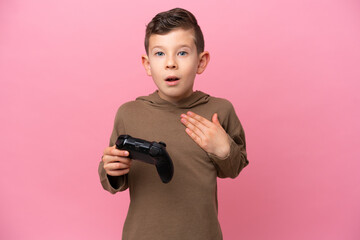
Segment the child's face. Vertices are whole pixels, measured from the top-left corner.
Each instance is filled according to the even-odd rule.
[[[193,91],[194,80],[197,73],[199,74],[203,72],[209,60],[209,53],[205,52],[198,54],[194,39],[194,32],[192,29],[186,30],[179,28],[171,31],[164,35],[155,34],[150,36],[148,54],[142,56],[142,61],[148,75],[152,77],[159,90],[158,92],[160,97],[167,101],[175,103],[182,99],[191,95]]]

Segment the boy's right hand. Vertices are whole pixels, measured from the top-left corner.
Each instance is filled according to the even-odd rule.
[[[116,149],[115,144],[114,146],[105,148],[102,160],[104,164],[104,168],[107,174],[111,176],[121,176],[126,174],[129,173],[132,160],[127,156],[129,156],[129,152],[125,150],[122,150]]]

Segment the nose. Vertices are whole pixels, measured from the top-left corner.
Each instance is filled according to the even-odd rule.
[[[169,56],[168,57],[166,63],[166,69],[175,69],[177,68],[177,64],[175,59],[173,58],[175,57]]]

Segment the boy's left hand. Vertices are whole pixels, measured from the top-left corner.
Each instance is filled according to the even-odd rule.
[[[218,119],[217,112],[212,117],[212,122],[201,116],[189,111],[187,114],[181,114],[181,122],[187,127],[186,130],[187,134],[204,150],[208,153],[212,154],[220,158],[225,158],[229,155],[230,151],[230,144],[227,133],[222,127]]]

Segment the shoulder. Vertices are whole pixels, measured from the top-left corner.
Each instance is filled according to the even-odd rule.
[[[141,102],[134,100],[133,101],[129,101],[124,103],[119,106],[116,112],[115,117],[115,122],[119,123],[117,122],[123,121],[136,115],[140,112],[143,107]]]
[[[218,113],[222,113],[226,115],[230,114],[235,112],[233,104],[228,100],[224,98],[211,96],[209,97],[209,101],[207,104],[212,110],[218,112]]]
[[[222,107],[232,109],[230,108],[234,108],[233,107],[232,103],[228,100],[227,99],[218,97],[210,96],[209,101],[210,104],[222,106]]]
[[[217,113],[219,117],[219,121],[222,123],[223,127],[227,128],[234,124],[239,126],[240,122],[235,109],[232,103],[228,100],[224,98],[211,96],[208,103],[210,107],[209,106],[211,112],[216,113]]]
[[[143,105],[140,101],[132,100],[134,101],[130,101],[126,102],[119,106],[118,111],[117,109],[117,114],[120,114],[125,112],[137,110],[142,107],[143,107]]]

